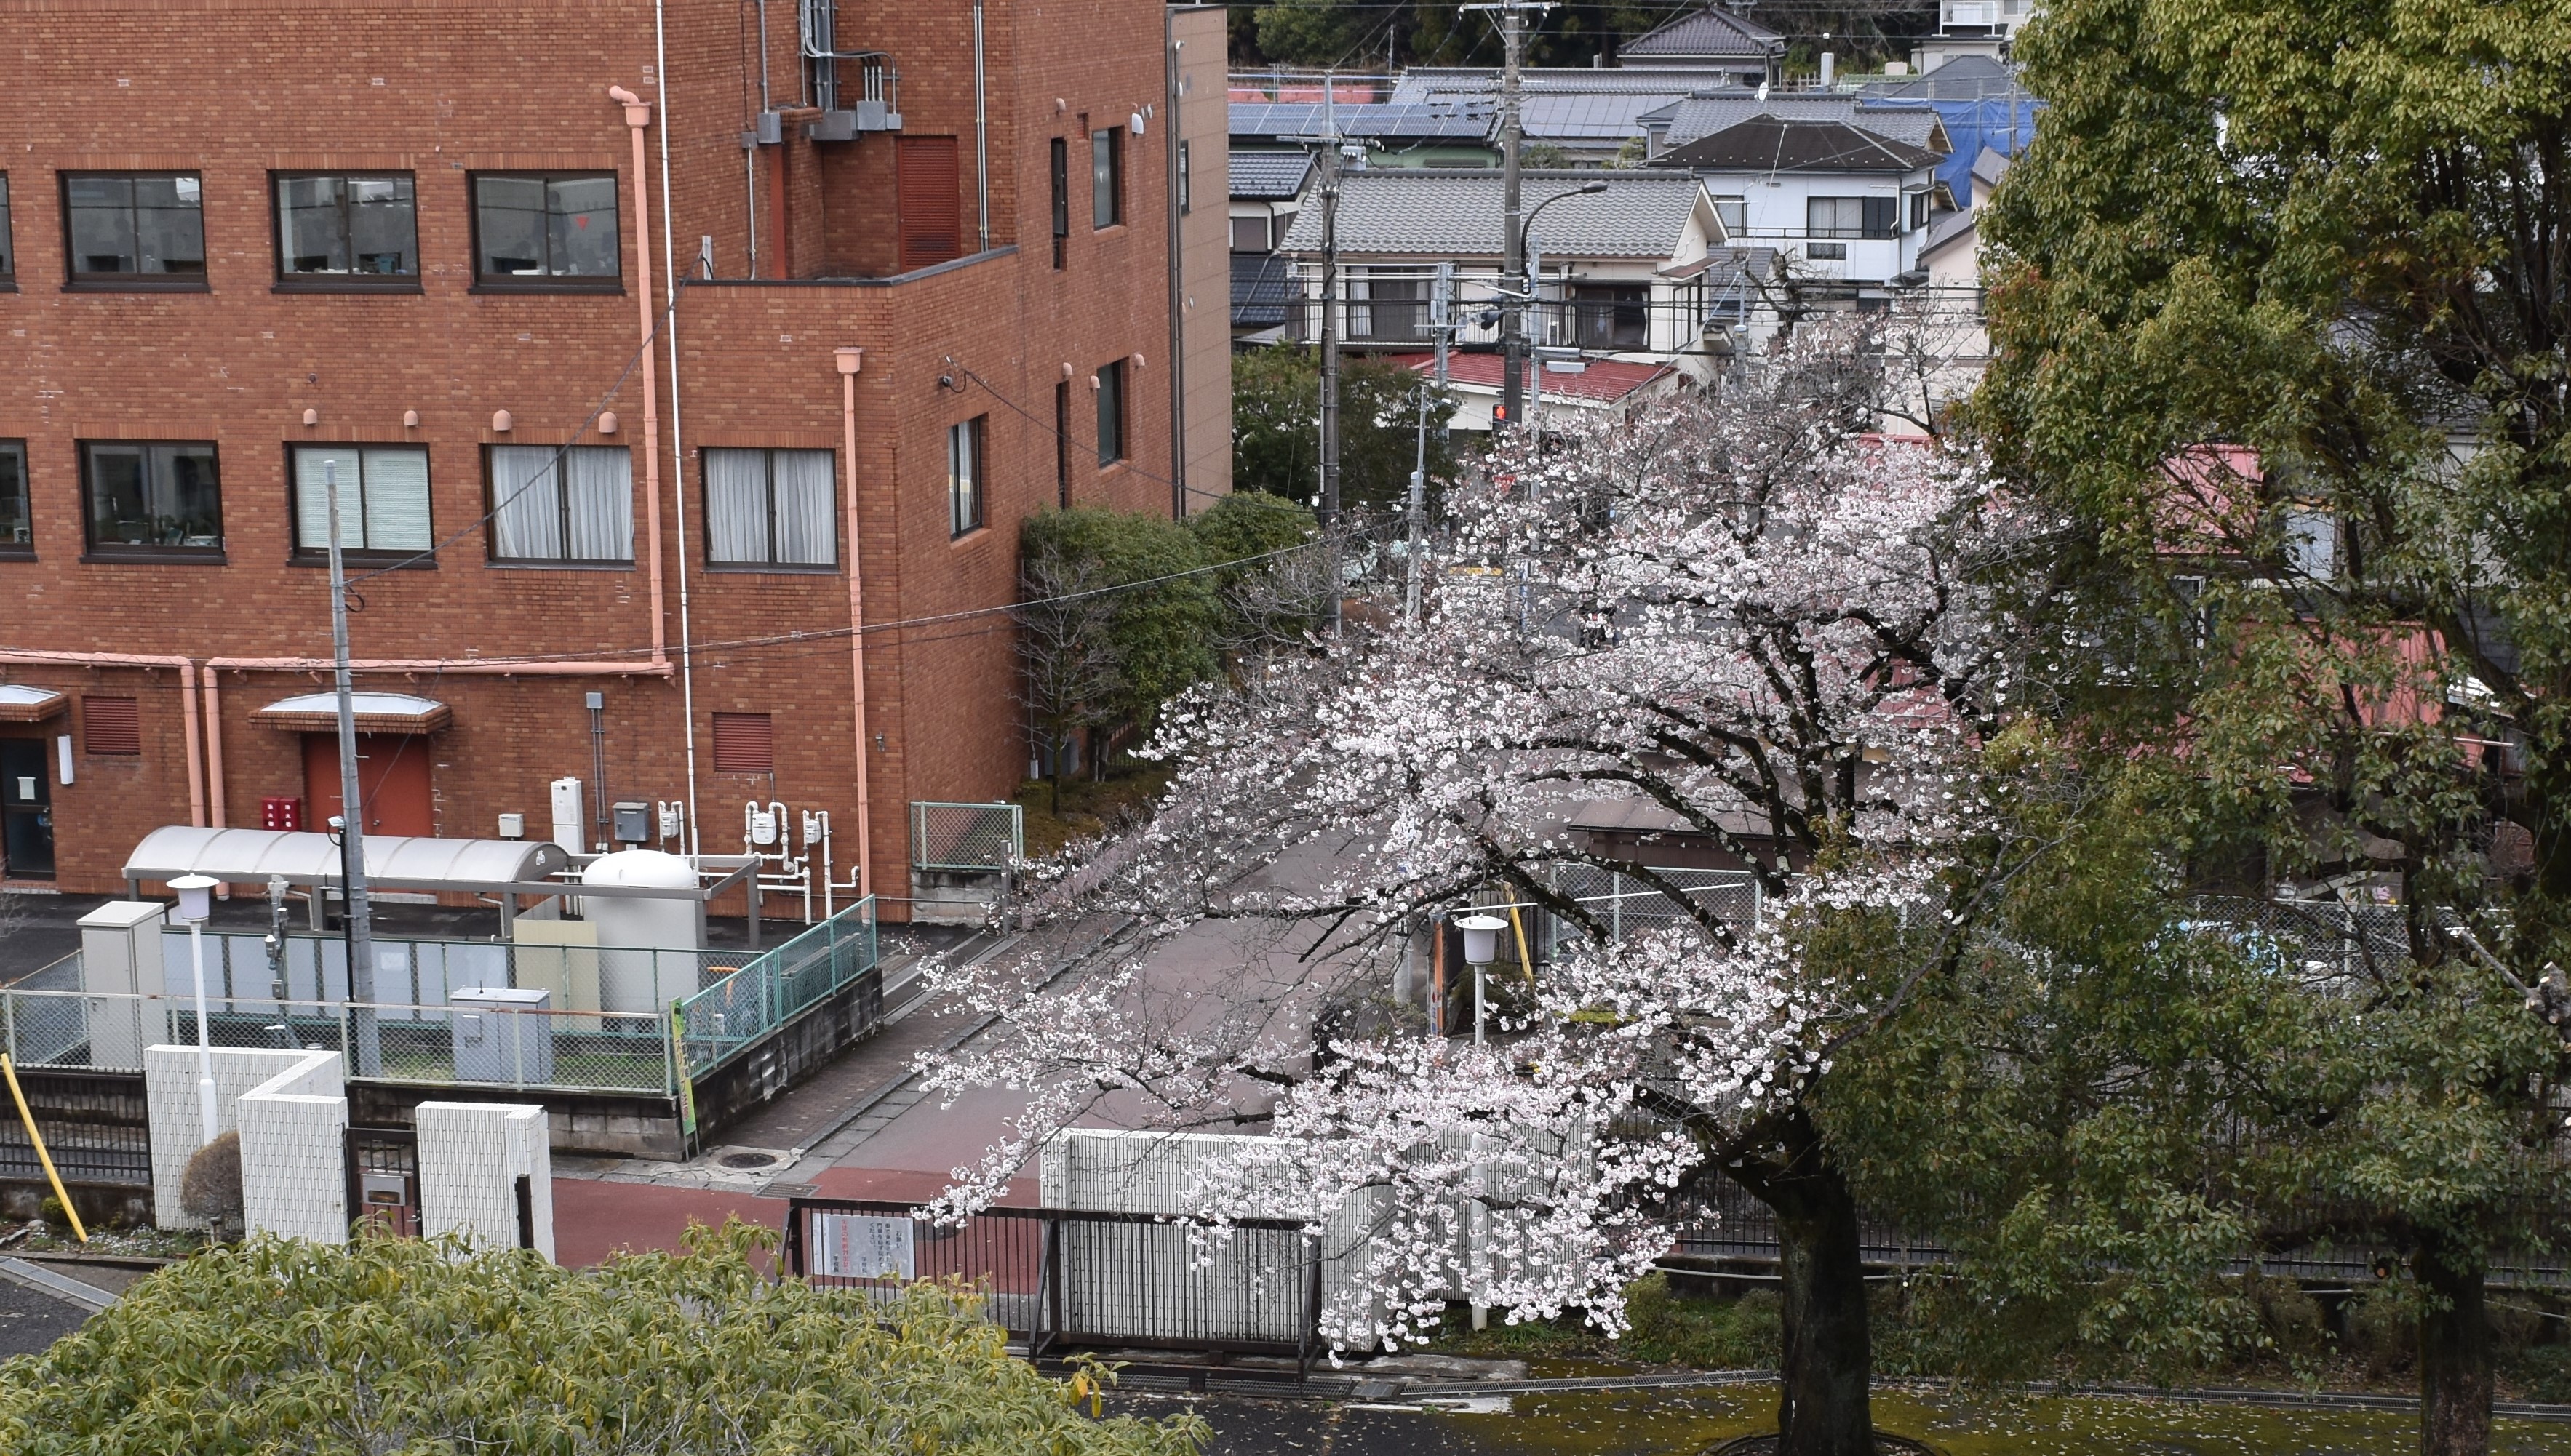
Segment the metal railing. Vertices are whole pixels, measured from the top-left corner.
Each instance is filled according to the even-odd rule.
[[[1152,1214],[993,1207],[952,1225],[916,1215],[911,1206],[897,1202],[799,1198],[789,1201],[782,1246],[786,1270],[817,1285],[890,1291],[917,1279],[957,1283],[981,1295],[985,1317],[1025,1341],[1033,1358],[1078,1345],[1293,1355],[1298,1379],[1321,1347],[1322,1263],[1319,1236],[1298,1221],[1247,1219],[1224,1230],[1199,1230]]]
[[[675,1012],[681,1032],[679,1072],[687,1078],[698,1078],[736,1056],[802,1011],[867,974],[879,971],[879,951],[874,898],[870,895],[780,945],[740,964],[676,1005]]]
[[[666,1011],[660,988],[676,985],[692,992],[723,979],[753,952],[527,943],[470,939],[374,938],[376,1002],[434,1007],[462,988],[550,988],[556,1010],[658,1015]],[[231,1013],[238,1003],[274,1004],[280,977],[285,1000],[336,1001],[348,998],[346,946],[342,937],[295,931],[282,940],[282,966],[270,961],[261,931],[203,931],[208,997]],[[190,932],[184,927],[162,928],[162,985],[175,994],[194,995]]]
[[[218,1002],[210,996],[205,1021],[210,1044],[241,1048],[352,1050],[351,1019],[371,1012],[382,1080],[576,1091],[671,1093],[672,1070],[666,1017],[648,1014],[237,997]],[[0,989],[0,1038],[18,1066],[139,1072],[145,1047],[195,1045],[198,1019],[194,997]]]
[[[921,871],[1006,874],[1023,859],[1023,806],[1009,801],[982,803],[915,801],[911,803],[911,868]]]

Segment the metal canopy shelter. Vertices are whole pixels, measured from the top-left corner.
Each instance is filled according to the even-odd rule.
[[[711,900],[741,883],[749,889],[751,948],[759,947],[760,896],[754,875],[761,861],[752,856],[700,856],[698,887],[590,886],[552,877],[574,869],[574,857],[554,842],[535,840],[453,839],[422,836],[367,836],[362,842],[368,884],[390,890],[499,896],[504,925],[515,921],[517,897],[639,898]],[[167,881],[193,872],[227,883],[264,886],[274,877],[312,893],[343,888],[339,845],[329,834],[313,832],[167,825],[150,833],[135,848],[122,870],[132,896],[140,899],[142,881]]]

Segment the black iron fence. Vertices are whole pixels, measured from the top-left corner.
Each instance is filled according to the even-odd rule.
[[[148,1110],[141,1079],[72,1072],[55,1072],[19,1067],[16,1074],[55,1167],[66,1182],[149,1187],[152,1179]],[[45,1173],[15,1109],[0,1098],[0,1181],[42,1181]]]
[[[1321,1348],[1322,1263],[1318,1237],[1298,1221],[1250,1219],[1221,1229],[1196,1228],[1150,1214],[1011,1208],[992,1208],[953,1224],[915,1216],[911,1206],[899,1202],[800,1198],[790,1201],[782,1244],[785,1269],[817,1285],[891,1291],[912,1280],[933,1279],[963,1286],[981,1296],[986,1316],[1025,1342],[1037,1359],[1078,1346],[1292,1356],[1297,1380]]]

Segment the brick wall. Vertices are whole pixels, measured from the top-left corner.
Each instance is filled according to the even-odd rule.
[[[1165,149],[1128,145],[1125,227],[1091,231],[1082,116],[1115,125],[1164,94],[1162,7],[1133,0],[988,6],[985,59],[993,252],[902,277],[819,281],[826,267],[881,271],[894,248],[889,137],[814,145],[789,109],[785,145],[745,154],[760,84],[740,7],[687,0],[666,7],[672,79],[647,141],[652,237],[634,238],[631,140],[609,84],[660,100],[650,8],[596,3],[254,6],[223,0],[158,5],[0,0],[22,58],[0,100],[17,273],[0,306],[0,437],[27,440],[37,559],[0,561],[0,648],[240,659],[321,659],[329,650],[324,574],[292,563],[285,448],[310,441],[426,446],[437,536],[465,530],[487,509],[482,450],[493,444],[644,443],[635,295],[474,292],[465,175],[480,169],[558,168],[617,172],[625,288],[663,268],[661,125],[669,124],[672,238],[683,272],[710,236],[718,277],[681,291],[675,416],[667,339],[658,340],[662,594],[651,591],[642,460],[635,463],[637,559],[630,569],[493,567],[478,529],[442,549],[433,565],[363,581],[351,633],[360,660],[447,662],[500,658],[619,662],[623,673],[509,676],[465,666],[364,679],[449,704],[454,726],[427,738],[438,833],[484,837],[511,811],[544,833],[548,779],[593,776],[586,692],[607,694],[607,789],[612,798],[686,799],[692,737],[704,849],[738,852],[743,799],[831,812],[843,879],[854,852],[858,761],[868,775],[876,883],[900,892],[909,798],[997,798],[1025,767],[1007,623],[1017,520],[1055,500],[1052,388],[1071,377],[1074,497],[1165,510],[1172,492]],[[840,446],[839,346],[861,346],[855,459],[838,462],[841,515],[853,482],[862,567],[868,734],[855,730],[846,569],[801,574],[706,570],[701,450],[712,445]],[[141,757],[76,756],[75,783],[52,786],[60,885],[106,891],[126,853],[152,826],[188,820],[188,736],[177,670],[0,662],[0,676],[69,693],[73,715],[0,734],[77,733],[82,695],[137,697],[145,741]],[[275,292],[271,170],[400,169],[414,174],[422,273],[412,295]],[[76,441],[107,438],[212,439],[222,452],[223,564],[85,563]],[[204,177],[206,292],[69,292],[59,171],[189,169]],[[906,135],[957,137],[965,247],[978,245],[969,5],[848,5],[841,43],[892,54]],[[260,798],[303,794],[299,739],[255,720],[264,704],[325,685],[326,674],[222,668],[199,698],[221,751],[221,821],[255,824]],[[987,529],[951,541],[947,527],[946,428],[988,415]],[[711,715],[770,712],[779,728],[773,775],[713,772]],[[1089,375],[1132,355],[1128,462],[1096,468]],[[1065,269],[1051,267],[1045,144],[1071,142],[1074,220]],[[790,6],[770,7],[771,103],[801,103]],[[675,660],[684,587],[693,681],[650,661],[655,619]],[[579,432],[601,406],[618,415],[615,436]],[[749,276],[752,220],[760,225],[761,276]]]

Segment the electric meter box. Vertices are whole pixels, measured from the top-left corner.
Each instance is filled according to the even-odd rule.
[[[652,835],[653,805],[637,801],[620,801],[612,804],[612,826],[614,840],[627,844],[640,844],[650,842]]]

